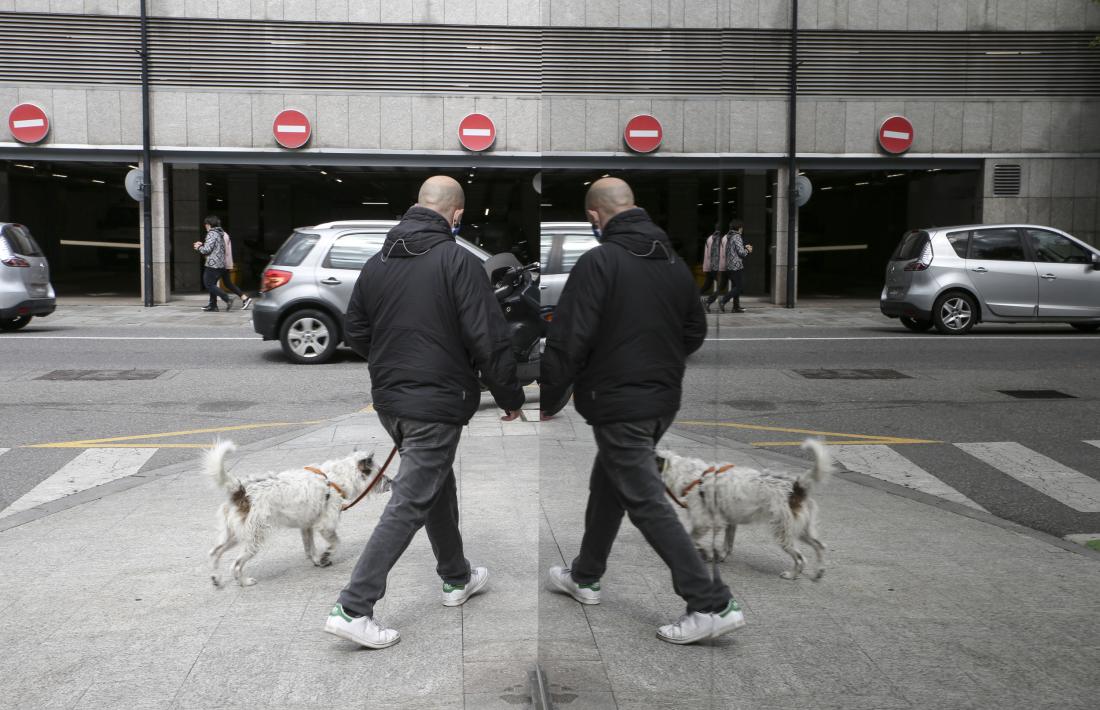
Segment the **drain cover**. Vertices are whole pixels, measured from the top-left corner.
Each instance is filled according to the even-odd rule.
[[[34,379],[41,380],[66,381],[105,381],[128,380],[152,380],[167,372],[164,370],[55,370]]]
[[[1000,390],[999,392],[1015,398],[1026,399],[1059,399],[1076,398],[1075,396],[1054,390]]]
[[[895,370],[887,369],[815,369],[811,370],[793,370],[799,375],[807,379],[830,380],[886,380],[911,379],[909,376]]]

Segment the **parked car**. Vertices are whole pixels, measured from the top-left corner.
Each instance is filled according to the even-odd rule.
[[[46,258],[27,227],[14,223],[0,222],[0,331],[13,331],[25,327],[34,316],[46,316],[54,312],[56,306],[54,290],[50,282],[49,266]]]
[[[541,306],[544,314],[550,314],[557,303],[570,271],[582,254],[599,244],[592,231],[591,225],[586,222],[547,222],[541,224],[540,253],[541,270],[540,285]]]
[[[1083,332],[1100,330],[1100,251],[1062,231],[1050,227],[1021,224],[947,226],[906,232],[888,263],[879,307],[884,315],[898,319],[908,329],[922,332],[934,326],[942,334],[965,334],[978,322],[1032,323],[1062,321]]]
[[[381,249],[386,234],[398,222],[387,221],[346,221],[332,222],[296,229],[274,256],[263,273],[260,293],[254,301],[252,322],[255,331],[266,340],[278,339],[287,358],[298,364],[320,364],[329,361],[339,344],[343,342],[343,321],[354,287],[365,262]],[[466,240],[458,238],[458,243],[476,256],[484,263],[491,255]]]

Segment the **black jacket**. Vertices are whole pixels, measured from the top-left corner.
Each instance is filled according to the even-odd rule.
[[[388,234],[380,252],[366,261],[348,305],[345,327],[346,342],[369,363],[374,408],[382,413],[428,422],[467,423],[476,411],[480,400],[479,371],[500,407],[511,410],[520,409],[525,399],[518,381],[506,323],[478,257],[457,244],[445,219],[434,211],[414,205]]]
[[[673,252],[667,236],[640,207],[616,215],[607,223],[601,244],[582,255],[574,266],[560,298],[549,332],[541,372],[543,410],[552,413],[561,405],[569,384],[575,384],[574,401],[576,409],[591,424],[635,421],[673,414],[679,409],[686,357],[703,344],[708,326],[689,267]]]

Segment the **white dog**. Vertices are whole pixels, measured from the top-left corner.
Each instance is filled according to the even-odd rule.
[[[732,549],[737,525],[763,521],[770,522],[777,542],[794,560],[794,570],[782,572],[785,579],[796,579],[804,569],[805,559],[795,546],[795,539],[811,545],[816,553],[817,569],[813,579],[820,579],[824,574],[824,546],[818,538],[816,527],[817,504],[810,496],[813,486],[823,483],[834,470],[826,447],[819,440],[807,439],[801,447],[813,451],[816,461],[811,471],[796,479],[786,478],[744,467],[731,465],[711,466],[699,459],[683,457],[664,449],[657,451],[658,468],[669,493],[680,506],[686,507],[691,525],[691,534],[697,548],[706,560],[725,560]]]
[[[224,462],[226,454],[236,449],[232,442],[220,441],[205,454],[203,469],[230,497],[219,509],[219,537],[215,546],[210,552],[213,584],[219,588],[218,566],[222,553],[240,543],[243,549],[233,565],[233,575],[241,586],[252,586],[257,580],[243,575],[243,567],[258,551],[267,533],[274,527],[299,528],[307,557],[318,567],[331,566],[331,556],[338,541],[336,529],[344,505],[356,499],[377,476],[372,455],[355,452],[344,458],[325,462],[316,467],[309,466],[255,475],[242,479],[235,478],[226,472]],[[383,476],[371,489],[371,496],[390,490],[390,479]],[[314,531],[318,532],[327,544],[318,556],[314,544]]]

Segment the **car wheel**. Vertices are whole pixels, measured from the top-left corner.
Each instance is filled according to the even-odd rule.
[[[1070,325],[1075,329],[1082,332],[1096,332],[1100,327],[1100,323],[1071,323]]]
[[[0,330],[5,331],[13,331],[18,330],[26,326],[31,320],[33,316],[27,315],[10,319],[0,320]]]
[[[321,364],[330,360],[338,345],[339,337],[336,325],[330,315],[318,310],[307,309],[295,312],[286,318],[280,330],[280,342],[284,353],[288,359],[297,364]]]
[[[962,292],[946,293],[937,300],[933,309],[933,323],[940,334],[957,335],[967,333],[976,322],[977,306],[972,296]]]
[[[918,319],[906,316],[900,316],[899,319],[903,326],[912,331],[919,332],[924,332],[930,329],[933,324],[931,320]]]

